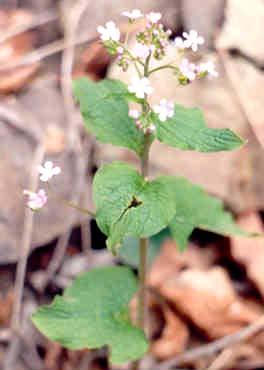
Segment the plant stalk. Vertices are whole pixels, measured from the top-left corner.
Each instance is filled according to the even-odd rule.
[[[147,259],[148,245],[149,241],[148,238],[141,238],[139,242],[139,289],[137,309],[137,324],[144,332],[145,328],[146,308],[146,288],[145,290],[146,283],[147,263]],[[148,177],[149,163],[149,151],[151,144],[151,135],[146,133],[145,140],[145,145],[143,154],[141,158],[141,172],[144,177]],[[132,363],[131,370],[139,370],[140,362],[139,360]]]
[[[147,262],[147,257],[149,238],[141,238],[139,242],[139,290],[137,308],[137,323],[138,327],[145,331],[146,305],[147,307],[146,296],[146,290],[145,288],[146,284]],[[144,150],[141,156],[141,173],[144,178],[147,178],[149,169],[149,157],[150,147],[152,143],[152,137],[151,133],[146,132],[145,137]],[[150,53],[146,60],[144,67],[144,77],[148,78],[149,74],[149,65],[151,57]],[[134,361],[131,366],[131,370],[139,370],[140,366],[140,360]],[[147,104],[143,104],[142,109],[145,113],[149,108]]]

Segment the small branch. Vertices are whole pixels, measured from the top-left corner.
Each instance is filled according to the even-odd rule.
[[[74,4],[69,12],[65,13],[64,20],[64,31],[66,48],[65,49],[62,56],[61,75],[61,80],[62,92],[66,114],[66,118],[68,125],[68,138],[70,141],[70,147],[75,148],[80,148],[80,138],[79,133],[75,126],[75,105],[72,94],[72,73],[74,61],[75,41],[78,29],[78,26],[82,15],[86,9],[88,5],[87,0],[79,0]]]
[[[48,11],[42,13],[34,16],[32,20],[29,22],[24,24],[20,24],[13,27],[8,28],[7,31],[1,33],[0,38],[0,43],[2,43],[13,37],[18,35],[24,32],[28,31],[32,29],[56,20],[58,19],[58,15],[53,11],[52,10],[48,10]]]
[[[226,348],[217,356],[207,370],[221,370],[230,366],[234,359],[233,352],[233,348]]]
[[[200,347],[193,349],[187,351],[173,359],[164,362],[157,366],[154,370],[167,370],[174,367],[178,366],[184,363],[192,361],[204,356],[210,356],[228,347],[246,340],[259,332],[264,330],[264,314],[258,320],[237,332],[233,334],[228,335],[222,338],[210,343]]]
[[[90,216],[94,217],[94,213],[79,206],[82,192],[84,186],[86,165],[80,139],[79,130],[75,123],[75,106],[72,94],[72,72],[74,60],[74,54],[75,38],[80,19],[88,4],[86,0],[79,0],[73,7],[73,9],[64,16],[65,49],[62,56],[61,75],[61,84],[67,123],[67,136],[69,141],[70,151],[77,156],[76,173],[75,177],[76,181],[73,191],[73,196],[71,201],[67,201],[56,196],[57,200],[58,199],[66,205]],[[42,287],[43,290],[53,278],[60,266],[63,260],[68,244],[71,233],[71,229],[70,229],[60,237],[57,243],[54,254],[48,268]],[[73,224],[76,213],[72,212],[69,216],[69,225]]]
[[[3,370],[9,370],[13,369],[13,365],[16,359],[17,353],[19,349],[19,337],[14,335],[20,331],[21,315],[21,310],[23,295],[27,263],[28,256],[30,251],[33,229],[33,220],[34,214],[29,208],[25,208],[24,226],[23,231],[21,243],[20,255],[17,267],[14,291],[14,297],[15,297],[12,316],[11,323],[11,328],[14,338],[9,347],[4,361]],[[44,146],[40,143],[35,152],[34,157],[31,168],[31,172],[30,176],[29,187],[32,191],[36,191],[38,184],[38,174],[36,170],[37,165],[43,161],[44,153]]]
[[[0,118],[2,121],[6,121],[8,124],[21,133],[29,137],[34,143],[34,144],[38,144],[40,142],[41,138],[41,133],[39,130],[35,129],[37,127],[34,121],[31,118],[32,124],[33,125],[27,125],[26,122],[28,118],[28,115],[26,111],[21,112],[21,115],[11,109],[8,105],[0,104]],[[21,120],[21,116],[23,116],[23,120]],[[33,127],[33,129],[32,129],[28,127]]]
[[[60,52],[67,48],[67,44],[64,39],[60,39],[62,40],[57,40],[49,44],[39,48],[25,55],[17,61],[6,63],[0,66],[0,73],[11,69],[29,65],[42,60],[52,55]],[[74,41],[72,45],[76,46],[83,43],[88,42],[89,44],[97,40],[99,38],[96,36],[91,38],[86,35],[81,36],[81,37]]]
[[[179,72],[179,71],[178,67],[174,66],[170,64],[165,64],[167,65],[163,65],[155,68],[149,71],[149,75],[151,75],[151,74],[163,69],[172,69],[177,72]]]

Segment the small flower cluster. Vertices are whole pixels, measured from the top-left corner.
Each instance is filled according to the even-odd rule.
[[[130,23],[133,23],[139,19],[144,19],[146,23],[146,27],[136,35],[136,41],[133,50],[128,50],[126,43],[121,42],[121,33],[113,21],[107,22],[105,26],[99,26],[97,29],[105,46],[111,54],[117,55],[118,65],[125,71],[132,62],[136,68],[138,76],[131,79],[131,83],[128,87],[128,91],[141,101],[142,107],[145,103],[148,109],[142,109],[141,113],[134,109],[129,111],[129,116],[135,120],[136,126],[144,132],[154,133],[155,129],[152,119],[154,114],[158,115],[159,120],[164,122],[168,119],[172,118],[174,114],[174,104],[163,98],[158,105],[154,105],[153,108],[147,103],[147,97],[153,93],[153,88],[149,79],[149,75],[155,71],[164,68],[168,68],[167,64],[146,72],[145,68],[149,66],[149,62],[152,57],[159,60],[165,56],[167,47],[172,44],[177,50],[181,59],[178,65],[172,64],[168,65],[174,72],[177,77],[178,81],[181,85],[186,85],[198,78],[202,78],[206,76],[217,78],[218,74],[212,61],[203,62],[199,64],[195,64],[187,59],[184,54],[187,49],[197,53],[199,47],[204,44],[204,38],[197,33],[194,29],[183,33],[181,37],[176,37],[172,43],[170,39],[172,34],[171,30],[165,30],[164,26],[160,23],[162,16],[160,12],[151,12],[144,15],[138,8],[131,11],[124,11],[122,15],[128,18]]]
[[[27,205],[31,210],[36,211],[42,208],[47,202],[48,198],[46,193],[44,189],[41,189],[36,192],[33,192],[28,190],[24,190],[24,195],[27,196]],[[58,175],[62,172],[61,171],[60,167],[56,166],[50,161],[46,161],[43,166],[41,165],[38,166],[39,177],[40,181],[45,182],[49,182],[54,176]]]
[[[191,48],[193,52],[196,52],[198,49],[199,45],[205,44],[204,43],[204,38],[201,36],[199,36],[197,31],[195,30],[191,30],[189,33],[185,32],[182,33],[183,37],[176,37],[174,41],[174,45],[179,49],[183,50],[186,49]]]
[[[166,48],[169,44],[169,38],[173,32],[170,30],[165,30],[163,25],[159,23],[162,17],[160,13],[152,12],[148,14],[147,13],[146,18],[148,22],[146,27],[144,31],[138,33],[136,37],[138,43],[148,48],[149,51],[148,54],[152,53],[153,57],[156,59],[161,59],[165,56]]]
[[[180,83],[180,84],[185,85],[193,81],[198,77],[200,78],[208,76],[211,77],[218,77],[218,73],[215,68],[215,64],[211,61],[203,62],[197,65],[191,62],[186,58],[183,58],[179,67],[179,72],[178,79]]]
[[[145,19],[147,23],[145,30],[138,33],[136,37],[137,41],[133,53],[127,50],[126,46],[120,42],[121,37],[121,33],[114,22],[111,21],[106,23],[105,26],[99,26],[96,30],[100,33],[100,37],[106,47],[111,54],[118,55],[118,63],[125,72],[131,62],[138,61],[144,61],[151,55],[157,59],[161,59],[165,54],[165,50],[169,43],[169,38],[171,35],[171,30],[165,30],[163,25],[159,23],[162,16],[160,12],[151,12],[145,15],[138,9],[133,9],[135,10],[122,12],[122,15],[128,18],[130,23],[132,23],[141,18]]]

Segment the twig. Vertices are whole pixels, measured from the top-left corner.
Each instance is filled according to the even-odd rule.
[[[10,69],[24,66],[38,62],[52,55],[60,52],[64,50],[67,46],[64,39],[60,39],[48,44],[33,51],[25,55],[18,60],[13,62],[9,62],[4,64],[0,66],[0,73]],[[91,43],[97,40],[99,38],[96,36],[91,38],[86,35],[81,36],[81,37],[74,41],[73,45],[75,46],[86,42]]]
[[[34,129],[36,125],[31,125],[30,127],[33,127],[33,129],[30,128],[29,127],[26,123],[25,124],[26,119],[21,120],[21,119],[17,113],[11,109],[12,108],[7,106],[9,105],[0,104],[0,118],[2,121],[6,121],[13,127],[20,132],[27,135],[30,139],[34,141],[34,143],[39,143],[41,138],[40,134],[37,129]],[[23,112],[23,117],[25,117],[26,112]]]
[[[10,370],[13,368],[13,364],[16,359],[16,356],[20,345],[19,342],[19,338],[16,334],[20,331],[21,313],[21,309],[23,294],[25,278],[27,263],[28,255],[29,255],[33,229],[33,212],[29,208],[25,208],[25,212],[23,233],[21,243],[21,251],[17,267],[14,291],[14,297],[15,297],[12,316],[11,323],[11,328],[13,335],[16,335],[14,339],[11,343],[7,352],[4,362],[3,370]],[[35,152],[34,157],[32,162],[30,178],[29,187],[32,191],[36,191],[38,184],[38,174],[36,170],[37,165],[42,162],[44,155],[44,146],[40,143]]]
[[[28,31],[34,28],[45,24],[54,21],[58,19],[58,15],[53,11],[51,9],[40,14],[35,15],[31,21],[24,24],[20,24],[13,27],[8,28],[6,32],[2,32],[0,36],[0,43],[2,43],[15,36],[23,32]]]
[[[162,363],[155,368],[155,370],[167,370],[170,368],[181,365],[181,364],[192,361],[198,358],[205,356],[209,356],[214,354],[228,347],[248,339],[252,336],[263,330],[264,330],[264,314],[258,320],[237,332],[233,334],[228,335],[220,339],[200,347],[193,349],[187,351],[173,359],[171,359]]]
[[[232,363],[234,359],[233,356],[233,348],[226,348],[220,353],[208,368],[207,370],[219,370],[223,369],[227,367],[227,364],[230,368],[231,361]]]
[[[78,146],[80,149],[80,138],[78,130],[76,130],[74,119],[75,113],[75,105],[72,94],[72,73],[74,60],[75,42],[78,28],[81,17],[88,5],[87,0],[78,0],[76,4],[72,6],[71,10],[66,13],[64,18],[65,22],[64,27],[65,42],[66,46],[62,56],[61,74],[62,80],[61,78],[62,91],[64,102],[66,114],[66,118],[68,122],[68,137],[70,141],[70,147],[75,148]]]
[[[218,49],[217,48],[217,52],[222,63],[230,86],[234,94],[239,107],[244,117],[252,128],[255,135],[260,144],[264,147],[264,137],[262,123],[259,119],[254,108],[254,112],[250,107],[252,106],[248,97],[249,96],[245,96],[244,91],[246,91],[246,86],[241,89],[240,75],[237,69],[237,66],[234,66],[230,60],[229,54],[226,50]]]
[[[65,17],[65,50],[62,55],[61,76],[62,95],[63,95],[67,124],[67,135],[69,142],[70,151],[73,153],[77,153],[77,166],[76,164],[77,172],[75,176],[76,180],[75,188],[73,190],[73,197],[71,201],[77,205],[80,201],[80,200],[85,181],[86,164],[83,155],[80,139],[79,130],[75,123],[75,106],[72,94],[72,73],[74,58],[74,52],[75,38],[80,18],[87,6],[87,0],[79,0],[71,12],[68,13],[69,18]],[[66,251],[69,240],[71,234],[71,230],[69,230],[60,237],[56,246],[54,254],[48,268],[43,287],[44,288],[53,277],[60,266],[63,260],[64,255]],[[73,224],[77,212],[72,212],[69,217],[69,225]]]

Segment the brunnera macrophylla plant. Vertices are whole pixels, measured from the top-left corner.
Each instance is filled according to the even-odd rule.
[[[182,36],[170,41],[171,31],[165,29],[161,22],[162,14],[153,12],[145,15],[138,9],[122,13],[132,23],[138,19],[145,18],[146,27],[136,35],[137,43],[133,52],[127,47],[127,37],[122,41],[121,34],[114,22],[107,22],[105,26],[99,26],[98,31],[104,45],[111,54],[117,57],[118,64],[124,71],[131,67],[135,68],[137,75],[128,86],[120,81],[107,79],[97,83],[84,78],[76,80],[74,84],[74,95],[79,105],[87,130],[101,142],[128,148],[138,155],[141,171],[129,164],[117,161],[103,166],[96,173],[93,183],[93,198],[96,209],[94,216],[101,231],[107,235],[107,248],[116,255],[128,236],[139,238],[139,285],[130,268],[120,266],[94,269],[78,277],[62,296],[57,296],[51,305],[40,307],[33,317],[33,321],[37,328],[49,338],[71,349],[96,348],[108,346],[111,353],[110,358],[112,362],[117,364],[140,359],[148,349],[148,342],[144,333],[145,319],[145,285],[148,238],[168,227],[180,250],[184,250],[194,228],[200,228],[224,235],[247,235],[235,223],[230,213],[225,211],[221,202],[184,178],[172,176],[162,176],[152,179],[148,179],[149,154],[152,143],[156,140],[179,149],[203,152],[214,152],[232,150],[240,147],[243,143],[242,139],[229,129],[212,129],[207,127],[203,114],[199,108],[186,107],[166,99],[150,104],[149,97],[154,91],[150,77],[162,69],[170,69],[180,88],[202,78],[215,78],[218,74],[212,61],[206,60],[197,65],[186,59],[186,49],[195,53],[205,40],[195,31],[184,32]],[[40,189],[37,193],[25,192],[28,197],[28,206],[34,210],[38,210],[46,204],[48,197],[44,189]],[[39,166],[40,180],[47,182],[60,173],[60,169],[47,161],[43,166]],[[179,54],[180,63],[162,64],[169,43],[173,43]],[[138,315],[137,326],[131,322],[128,305],[134,294],[138,295]],[[153,66],[154,59],[161,61],[159,65]],[[134,361],[132,368],[137,369],[139,364]]]

